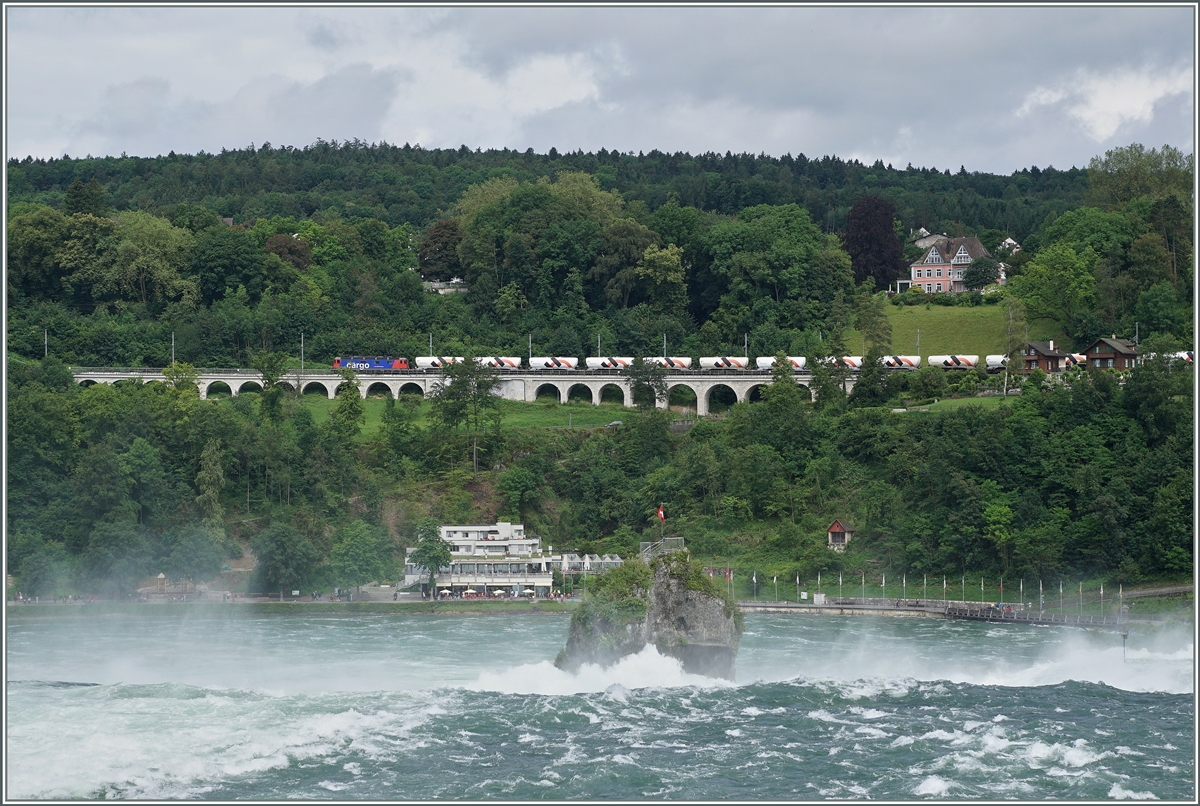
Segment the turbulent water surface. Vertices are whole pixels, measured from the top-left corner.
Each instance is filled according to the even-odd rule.
[[[8,623],[7,793],[9,798],[322,798],[355,799],[783,798],[1189,799],[1194,795],[1193,643],[1185,630],[1134,630],[1124,656],[1119,635],[1070,629],[890,618],[748,616],[735,683],[692,677],[651,648],[606,671],[586,666],[577,676],[558,671],[551,662],[566,637],[565,616],[304,615],[255,616],[232,608],[226,617],[15,619]]]

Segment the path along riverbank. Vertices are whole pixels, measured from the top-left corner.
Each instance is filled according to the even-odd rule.
[[[763,613],[801,615],[881,616],[950,619],[1028,624],[1077,626],[1087,628],[1118,629],[1130,624],[1148,624],[1182,620],[1181,618],[1162,615],[1137,615],[1129,614],[1097,615],[1061,613],[1035,610],[1028,606],[1010,605],[1009,609],[997,608],[988,603],[913,599],[827,599],[823,604],[776,601],[739,601],[738,605],[744,613]]]

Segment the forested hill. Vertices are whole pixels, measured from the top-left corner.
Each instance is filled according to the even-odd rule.
[[[922,250],[906,242],[914,227],[976,237],[1009,267],[1011,299],[1079,349],[1101,334],[1163,333],[1183,339],[1190,331],[1191,156],[1133,146],[1115,150],[1083,170],[1028,169],[1008,177],[787,157],[524,153],[321,143],[301,149],[263,147],[214,155],[13,161],[8,165],[8,349],[33,358],[46,348],[72,364],[164,366],[174,333],[178,358],[200,366],[248,365],[258,349],[298,355],[302,335],[317,362],[345,353],[415,355],[426,350],[430,333],[439,352],[493,354],[589,355],[598,350],[626,356],[659,351],[664,334],[673,355],[719,355],[748,348],[752,355],[845,350],[838,336],[880,317],[876,292],[903,275]],[[458,278],[471,286],[463,299],[427,299],[418,281]],[[1000,302],[1004,294],[942,295],[919,302],[956,305]],[[1009,256],[999,248],[1007,232],[1022,240],[1022,250]],[[1008,330],[1024,331],[1017,311]]]
[[[145,573],[211,578],[227,556],[251,546],[260,561],[258,585],[308,589],[393,577],[420,517],[460,523],[519,518],[554,546],[629,553],[667,503],[669,526],[699,552],[793,576],[838,571],[874,574],[1102,575],[1127,582],[1187,572],[1192,556],[1192,369],[1166,355],[1192,346],[1192,158],[1172,149],[1116,148],[1078,171],[1029,170],[1005,177],[794,158],[444,151],[322,142],[305,149],[255,149],[211,155],[10,162],[7,237],[8,566],[25,592],[127,590]],[[671,432],[666,413],[601,410],[626,427],[554,430],[528,423],[558,404],[496,403],[489,382],[445,387],[485,390],[469,407],[455,399],[366,401],[348,384],[335,402],[273,386],[304,345],[309,368],[346,355],[425,356],[431,339],[439,355],[657,355],[698,356],[807,356],[816,400],[785,371],[757,402],[728,405],[684,434]],[[950,412],[888,410],[1002,385],[1005,376],[968,371],[885,372],[880,356],[910,349],[892,341],[892,319],[950,321],[932,306],[954,306],[954,327],[986,321],[1018,363],[1028,325],[1080,351],[1100,335],[1135,336],[1155,358],[1123,375],[1095,371],[1025,379],[1017,403],[959,400]],[[882,293],[923,252],[907,240],[917,226],[975,237],[1007,266],[1007,285],[998,286],[996,261],[972,262],[969,294]],[[265,390],[200,401],[194,367],[262,368]],[[164,367],[177,356],[163,383],[78,387],[67,365]],[[850,396],[822,357],[867,354]],[[845,555],[827,550],[823,531],[836,516],[860,528]],[[465,279],[468,293],[429,294],[421,281]],[[1022,242],[1020,252],[1002,250],[1006,231]]]
[[[1079,205],[1087,188],[1087,170],[1030,167],[1006,176],[946,168],[895,168],[878,161],[870,165],[829,156],[818,158],[743,154],[627,153],[612,151],[537,154],[507,150],[425,149],[419,146],[320,141],[304,148],[262,146],[211,154],[124,157],[9,160],[9,203],[27,201],[59,207],[72,182],[96,179],[106,190],[116,210],[154,210],[183,202],[200,204],[239,223],[270,216],[308,217],[320,210],[346,218],[373,217],[394,227],[406,223],[422,229],[450,210],[468,187],[502,175],[529,182],[565,171],[592,173],[604,190],[618,190],[628,202],[640,202],[653,212],[673,195],[682,206],[728,215],[758,204],[801,204],[825,233],[844,230],[851,205],[862,195],[881,194],[894,204],[903,227],[971,231],[998,229],[1022,241],[1048,217]]]

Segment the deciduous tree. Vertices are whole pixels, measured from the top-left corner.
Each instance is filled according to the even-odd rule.
[[[416,531],[417,545],[410,556],[413,564],[428,571],[430,579],[429,584],[431,596],[436,595],[436,577],[442,568],[449,566],[452,558],[449,547],[440,535],[438,521],[426,517],[416,523]]]
[[[278,588],[281,592],[281,599],[286,590],[299,586],[312,574],[321,558],[321,554],[308,539],[302,536],[289,524],[275,521],[251,540],[251,547],[257,559],[257,569],[263,581],[271,588]]]

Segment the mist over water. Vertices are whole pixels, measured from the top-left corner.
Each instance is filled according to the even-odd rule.
[[[574,675],[552,667],[566,637],[566,616],[482,616],[304,615],[295,615],[255,616],[231,607],[225,616],[10,620],[8,627],[7,777],[10,797],[272,798],[860,798],[1192,798],[1193,766],[1193,641],[1186,629],[1133,629],[1123,658],[1120,635],[1095,631],[893,618],[748,616],[734,683],[695,676],[650,648],[606,670],[587,666]]]

